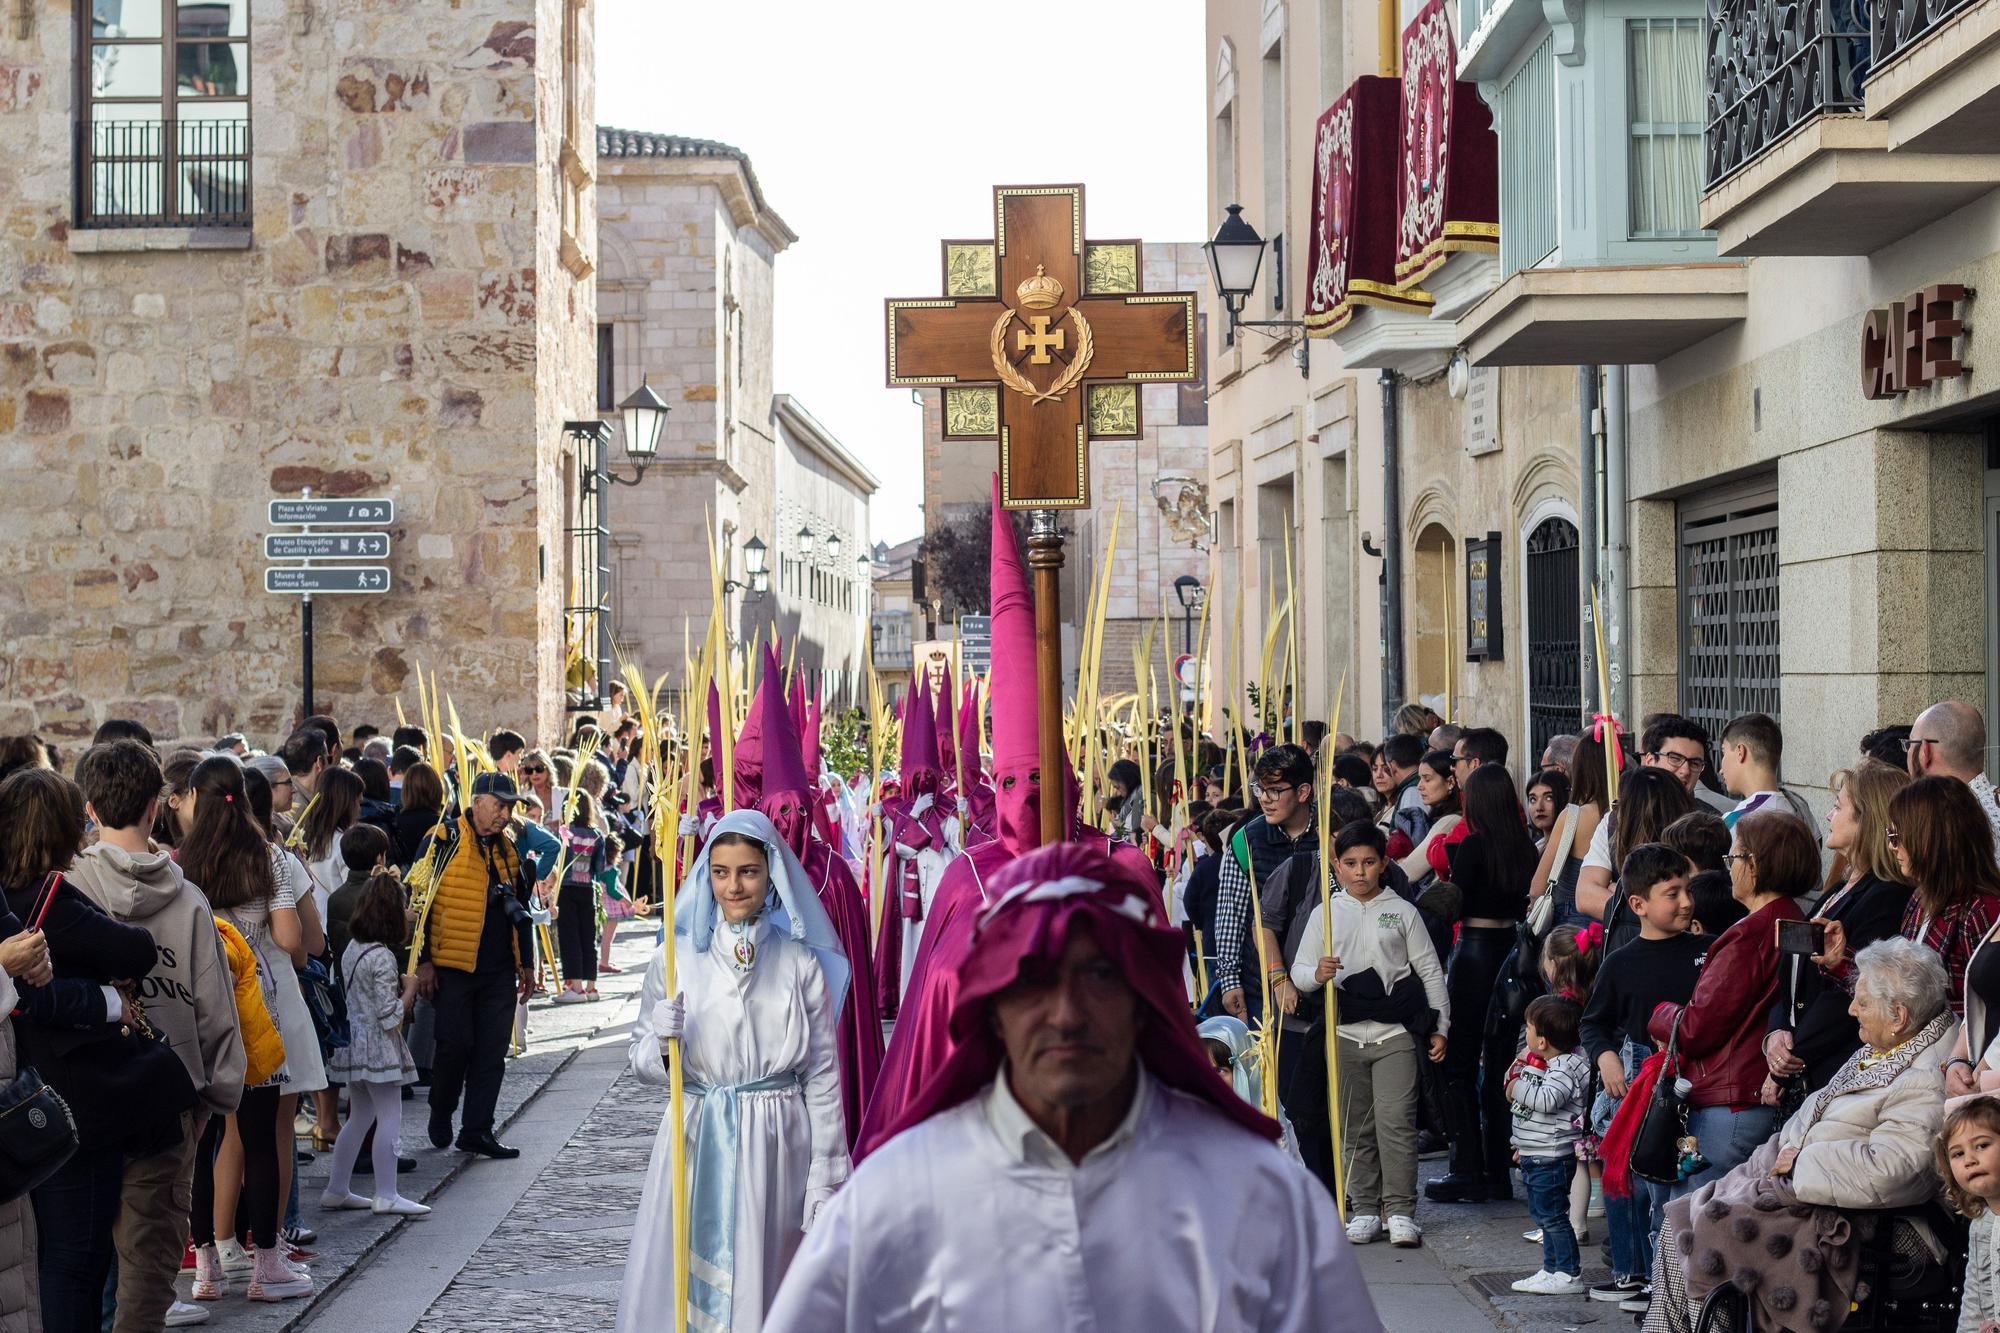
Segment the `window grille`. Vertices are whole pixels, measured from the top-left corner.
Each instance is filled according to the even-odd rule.
[[[249,0],[98,0],[79,8],[78,87],[75,151],[76,225],[83,228],[158,226],[248,227],[251,221],[250,171],[251,167]]]
[[[1781,681],[1779,515],[1774,482],[1759,486],[1683,503],[1680,514],[1681,713],[1703,724],[1714,738],[1731,718],[1753,711],[1779,718]]]
[[[1575,732],[1582,718],[1581,661],[1581,612],[1579,534],[1576,525],[1561,517],[1546,518],[1529,535],[1525,564],[1527,605],[1530,756],[1537,761],[1552,737]]]

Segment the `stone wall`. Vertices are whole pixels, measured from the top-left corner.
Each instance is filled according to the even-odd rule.
[[[309,10],[258,0],[251,19],[254,227],[238,231],[78,230],[71,226],[74,24],[67,6],[33,6],[25,39],[9,17],[0,52],[0,326],[0,471],[13,531],[0,562],[0,733],[30,730],[73,742],[109,715],[139,716],[164,740],[244,729],[274,744],[298,706],[298,602],[260,587],[266,501],[300,493],[396,497],[391,593],[318,601],[317,703],[343,719],[388,725],[419,661],[450,691],[468,728],[556,724],[560,583],[537,572],[560,567],[559,422],[588,413],[594,293],[557,263],[559,221],[550,181],[557,151],[548,123],[561,95],[543,29],[560,29],[562,0],[464,0],[450,9],[368,0]],[[586,7],[575,95],[592,118]]]

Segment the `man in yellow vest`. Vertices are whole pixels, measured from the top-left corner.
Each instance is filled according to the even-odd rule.
[[[520,796],[511,776],[488,771],[473,781],[470,811],[430,836],[446,840],[417,973],[419,991],[434,1001],[436,1049],[430,1093],[429,1137],[439,1149],[452,1144],[452,1121],[463,1089],[464,1111],[456,1147],[499,1160],[519,1157],[519,1150],[500,1143],[494,1133],[494,1118],[517,1001],[526,999],[533,985],[528,873],[504,830]]]

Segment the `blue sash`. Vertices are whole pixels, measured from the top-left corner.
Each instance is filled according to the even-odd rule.
[[[802,1079],[794,1069],[753,1081],[713,1086],[690,1082],[684,1085],[684,1094],[698,1096],[690,1174],[689,1299],[691,1328],[727,1330],[731,1324],[741,1094],[800,1088]]]

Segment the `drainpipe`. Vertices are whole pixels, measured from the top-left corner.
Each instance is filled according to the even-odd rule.
[[[1399,0],[1378,0],[1378,33],[1379,51],[1378,72],[1382,77],[1395,78],[1400,77],[1400,36],[1401,26]]]
[[[1630,721],[1629,649],[1624,636],[1629,623],[1629,544],[1626,481],[1627,445],[1627,370],[1623,365],[1605,367],[1604,401],[1606,594],[1603,612],[1608,622],[1606,628],[1609,674],[1612,695],[1611,708],[1619,718]]]
[[[1598,582],[1599,531],[1596,426],[1598,366],[1592,364],[1578,366],[1579,460],[1579,591],[1581,599],[1581,692],[1584,720],[1604,709],[1599,697],[1592,593]]]
[[[1378,379],[1381,388],[1383,423],[1383,496],[1384,516],[1382,551],[1385,591],[1383,634],[1382,698],[1385,734],[1393,734],[1395,714],[1404,700],[1404,666],[1402,552],[1398,401],[1398,377],[1393,370],[1383,369]]]

